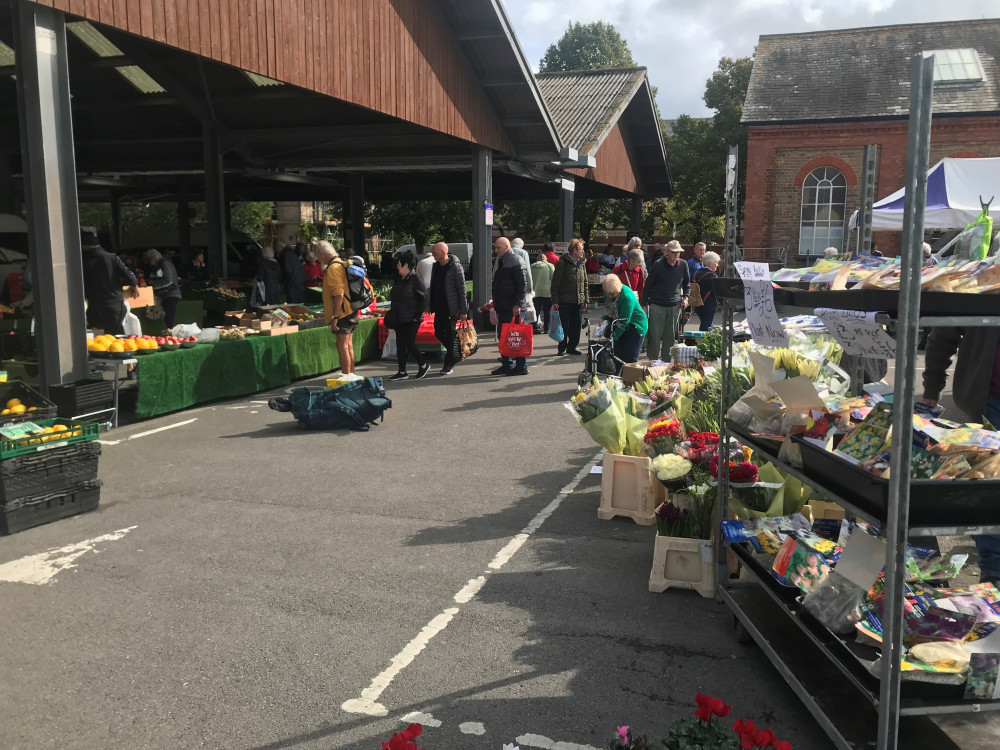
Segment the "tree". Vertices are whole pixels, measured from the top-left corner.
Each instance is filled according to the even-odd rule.
[[[554,200],[511,200],[497,203],[494,219],[496,225],[501,234],[509,237],[518,236],[528,241],[548,240],[557,237],[559,230],[558,224],[559,216],[558,202]]]
[[[271,218],[274,207],[274,202],[234,202],[230,204],[231,214],[231,228],[236,231],[242,232],[256,240],[262,239],[266,222]]]
[[[370,224],[372,232],[384,237],[398,232],[419,247],[439,241],[456,242],[472,242],[472,209],[470,201],[396,201],[377,203],[369,206],[366,221]]]
[[[637,66],[626,43],[614,25],[601,21],[584,24],[571,22],[560,40],[548,48],[540,63],[540,72],[548,72],[633,67]]]

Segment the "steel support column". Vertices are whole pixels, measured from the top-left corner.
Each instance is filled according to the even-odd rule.
[[[493,158],[492,149],[480,146],[473,146],[472,170],[473,242],[472,269],[468,272],[473,281],[473,306],[478,309],[491,299],[490,277],[492,250],[492,222],[487,223],[487,211],[492,210],[493,200],[493,187],[492,178]]]
[[[11,152],[4,150],[0,150],[0,213],[19,214],[17,207],[11,167]]]
[[[864,164],[861,189],[862,195],[862,204],[859,216],[858,239],[858,254],[869,254],[872,248],[872,234],[873,208],[875,200],[875,188],[878,145],[869,145],[864,147]]]
[[[561,186],[559,200],[559,241],[568,242],[573,239],[574,231],[574,213],[575,181],[571,178],[564,177],[561,182]]]
[[[40,381],[45,392],[49,386],[80,381],[89,375],[77,185],[69,83],[65,22],[63,13],[23,0],[14,3],[17,94],[25,194],[28,212],[30,263],[34,293]]]
[[[349,247],[355,255],[366,257],[365,248],[364,191],[364,176],[360,174],[352,174],[350,180],[350,210],[351,230],[350,245],[346,244],[345,237],[345,247]]]
[[[643,198],[637,195],[632,197],[631,229],[631,233],[641,237],[642,231],[642,220]]]
[[[211,273],[215,276],[222,278],[228,276],[228,261],[226,227],[226,205],[223,160],[218,129],[206,122],[203,127],[204,162],[205,168],[205,202],[207,217],[207,253],[206,262]]]

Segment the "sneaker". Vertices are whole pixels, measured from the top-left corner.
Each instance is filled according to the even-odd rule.
[[[515,368],[508,371],[504,374],[508,376],[515,376],[528,375],[528,371],[527,366],[523,368]]]
[[[561,357],[566,355],[566,351],[564,349],[560,348],[559,348],[556,353],[556,357],[557,356]]]
[[[507,366],[502,366],[490,372],[491,375],[497,376],[510,374],[513,369]]]
[[[452,374],[453,370],[453,366],[443,366],[439,373],[442,376],[446,376]]]
[[[404,372],[398,372],[389,378],[391,380],[396,381],[409,379],[408,373]]]
[[[571,355],[575,355],[579,356],[583,354],[584,353],[577,349],[569,349],[567,353]]]
[[[425,377],[428,373],[430,368],[429,364],[425,363],[425,364],[419,367],[416,375],[416,379],[421,379]]]

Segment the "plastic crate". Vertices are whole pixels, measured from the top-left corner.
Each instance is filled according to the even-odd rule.
[[[24,471],[0,476],[0,505],[10,506],[21,503],[28,498],[66,491],[81,484],[98,479],[99,452],[88,456],[77,456],[67,459],[57,456],[58,461],[50,461],[33,471]],[[75,446],[68,446],[71,451]],[[54,453],[58,450],[45,453]]]
[[[66,491],[33,498],[28,502],[24,502],[11,506],[0,506],[0,534],[8,535],[67,517],[94,510],[99,506],[101,481],[97,480],[83,483]]]
[[[60,424],[70,429],[60,434],[70,436],[42,443],[43,438],[51,438],[51,435],[32,436],[28,435],[22,437],[12,438],[0,435],[0,460],[61,448],[70,445],[96,440],[99,435],[99,428],[96,423],[62,419],[53,419],[49,420],[39,420],[33,423],[43,428]]]
[[[94,378],[71,384],[49,386],[49,396],[57,408],[59,416],[70,418],[80,415],[93,413],[103,409],[112,410],[114,401],[113,383],[109,380]]]
[[[43,419],[54,418],[58,412],[55,404],[24,383],[18,380],[8,381],[0,384],[0,409],[4,409],[7,402],[15,398],[19,399],[26,407],[35,407],[35,410],[21,414],[10,414],[0,415],[0,425]]]
[[[66,466],[82,460],[97,459],[102,453],[101,444],[95,441],[91,441],[64,446],[58,446],[46,451],[31,453],[0,461],[0,483],[5,478],[16,474],[44,472],[48,474],[59,473]]]

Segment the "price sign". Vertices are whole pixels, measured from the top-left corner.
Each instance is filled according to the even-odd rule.
[[[734,264],[744,284],[744,298],[747,322],[750,328],[752,338],[756,343],[767,346],[788,347],[788,338],[775,309],[773,289],[770,278],[769,266],[765,263],[738,262]]]
[[[877,313],[873,312],[819,308],[814,312],[823,322],[831,334],[848,354],[859,356],[884,359],[891,359],[896,357],[896,343],[875,319]]]

